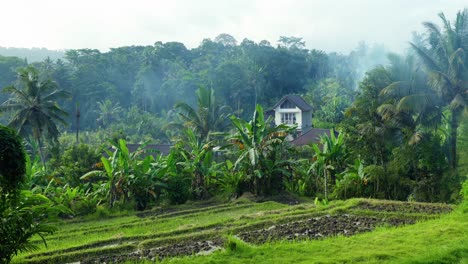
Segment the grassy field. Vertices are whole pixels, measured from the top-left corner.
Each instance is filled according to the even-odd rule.
[[[174,263],[334,263],[360,262],[373,263],[389,262],[402,263],[439,263],[468,262],[468,224],[466,208],[457,208],[450,213],[452,207],[440,204],[406,203],[387,201],[359,199],[345,201],[336,201],[328,205],[316,205],[312,203],[303,203],[293,206],[271,201],[257,203],[246,200],[239,200],[233,203],[221,204],[194,203],[176,207],[156,208],[140,213],[129,213],[115,217],[79,219],[68,220],[57,223],[58,231],[47,237],[48,248],[42,246],[39,237],[33,241],[40,247],[38,251],[23,253],[13,259],[13,263],[56,263],[79,262],[83,263],[118,262],[134,263],[159,261]]]

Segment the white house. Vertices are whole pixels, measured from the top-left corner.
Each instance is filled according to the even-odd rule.
[[[271,109],[267,113],[267,115],[274,115],[274,121],[276,125],[282,124],[293,125],[297,124],[297,129],[299,133],[304,132],[308,130],[312,127],[312,107],[301,97],[297,95],[286,95]]]
[[[320,136],[326,135],[330,136],[331,130],[327,129],[312,128],[312,107],[301,97],[297,95],[286,95],[272,108],[266,112],[266,116],[274,116],[275,125],[283,124],[292,125],[297,124],[297,133],[292,137],[290,139],[291,144],[299,146],[308,145],[312,143],[320,143]]]

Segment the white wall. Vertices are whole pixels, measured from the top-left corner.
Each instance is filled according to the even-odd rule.
[[[278,107],[274,109],[275,113],[275,124],[277,125],[281,124],[281,113],[295,113],[296,115],[296,122],[298,125],[298,127],[302,127],[302,119],[301,110],[297,107],[289,109],[283,109],[278,106]]]

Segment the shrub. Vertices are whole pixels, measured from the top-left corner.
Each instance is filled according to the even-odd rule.
[[[0,125],[0,197],[1,201],[0,206],[0,263],[9,263],[14,255],[21,251],[37,249],[35,244],[29,243],[30,238],[35,235],[40,235],[45,244],[43,235],[54,231],[54,228],[44,223],[46,219],[65,209],[59,206],[53,206],[52,202],[46,197],[42,195],[33,194],[29,191],[20,191],[21,183],[25,181],[26,164],[26,160],[23,146],[21,140],[15,131]]]
[[[26,166],[26,161],[24,149],[20,138],[14,130],[0,125],[0,194],[4,194],[16,191],[25,178]]]

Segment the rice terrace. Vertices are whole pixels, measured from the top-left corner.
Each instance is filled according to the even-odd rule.
[[[468,7],[466,1],[347,0],[281,1],[247,0],[95,1],[91,0],[6,1],[2,6],[0,44],[0,264],[47,263],[83,264],[100,263],[210,263],[214,264],[331,263],[468,263]]]
[[[312,202],[306,202],[295,205],[284,204],[272,201],[255,202],[242,198],[234,202],[225,204],[196,203],[179,207],[157,208],[139,213],[116,217],[108,216],[105,221],[83,219],[78,221],[70,220],[52,236],[47,237],[48,247],[32,253],[22,255],[15,261],[22,263],[112,263],[126,262],[137,263],[163,260],[168,261],[177,256],[177,262],[218,263],[235,263],[239,261],[246,263],[259,262],[263,263],[295,261],[295,257],[322,262],[363,261],[369,262],[413,260],[420,258],[420,262],[443,260],[447,257],[456,259],[457,255],[451,256],[453,249],[466,259],[467,228],[466,221],[450,227],[451,222],[466,218],[463,212],[452,212],[453,208],[449,205],[384,201],[380,200],[352,199],[345,202],[339,201],[326,205],[316,205]],[[322,252],[322,248],[334,244],[339,248],[348,245],[365,247],[366,251],[329,256],[330,252]],[[444,236],[451,234],[450,240],[456,247],[446,251],[441,255],[430,256],[426,259],[418,255],[423,252],[427,254],[441,245],[433,242],[445,243]],[[400,250],[400,255],[385,254],[372,242],[386,244],[388,250]],[[265,252],[268,248],[290,253],[280,257]],[[291,251],[294,245],[301,248],[310,248],[310,253]],[[406,239],[412,244],[406,252],[400,248]],[[213,256],[202,256],[212,252]],[[418,232],[424,233],[427,237],[423,237]],[[38,238],[35,243],[42,243]],[[354,236],[365,232],[369,233]]]

